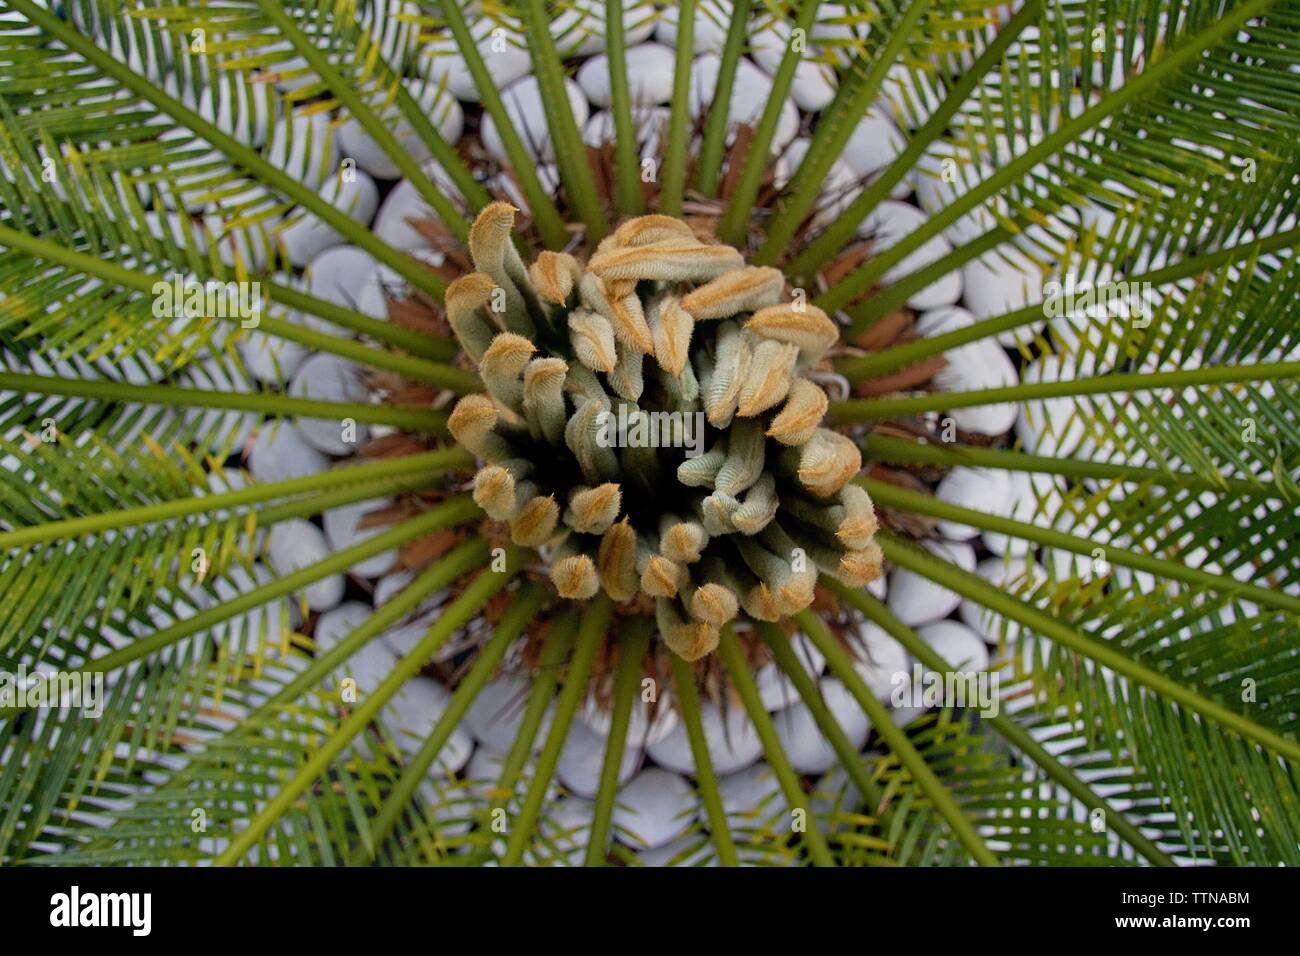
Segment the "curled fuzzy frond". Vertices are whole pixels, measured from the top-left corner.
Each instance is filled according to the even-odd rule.
[[[687,244],[678,237],[634,247],[612,248],[595,254],[587,267],[596,275],[605,280],[623,279],[628,280],[670,282],[704,281],[741,267],[743,260],[740,253],[732,247],[721,245]]]
[[[563,252],[543,251],[529,268],[528,272],[530,279],[540,298],[549,305],[560,306],[565,305],[573,293],[581,276],[581,268],[578,262],[573,256]]]
[[[809,441],[800,450],[798,477],[801,483],[819,498],[828,498],[838,491],[861,470],[861,453],[854,442],[846,436],[827,429],[818,429]]]
[[[552,565],[550,576],[560,597],[575,600],[586,600],[594,596],[600,588],[600,582],[595,565],[591,558],[584,553],[561,558]]]
[[[815,362],[838,340],[838,328],[823,310],[810,304],[780,304],[767,307],[756,312],[744,325],[747,330],[761,337],[794,345],[799,349],[805,364]]]
[[[473,480],[473,499],[492,519],[507,522],[514,543],[546,548],[548,577],[562,598],[585,601],[600,591],[636,611],[653,598],[663,640],[676,653],[693,661],[716,647],[720,628],[742,613],[755,620],[779,621],[811,605],[819,572],[856,584],[880,573],[874,511],[865,490],[849,483],[861,466],[861,453],[850,439],[822,426],[829,405],[825,391],[802,372],[835,342],[835,324],[815,307],[781,302],[786,284],[778,269],[746,267],[737,249],[701,241],[687,224],[658,214],[627,221],[601,242],[585,267],[568,253],[545,253],[524,269],[509,235],[516,211],[505,203],[489,204],[470,232],[471,255],[478,271],[452,285],[448,307],[453,329],[478,368],[490,394],[464,397],[448,417],[453,437],[483,461]]]
[[[791,384],[781,411],[773,418],[766,434],[783,445],[796,446],[806,444],[824,419],[829,406],[829,400],[821,387],[808,379],[796,378]]]
[[[622,498],[621,488],[617,483],[607,482],[593,488],[579,487],[572,492],[564,517],[565,524],[580,533],[603,534],[616,520],[621,510]]]
[[[779,270],[769,267],[744,267],[722,275],[689,292],[681,301],[681,306],[698,321],[725,318],[775,305],[780,300],[784,287],[784,278]]]

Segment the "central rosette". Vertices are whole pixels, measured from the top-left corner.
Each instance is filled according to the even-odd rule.
[[[527,268],[512,242],[515,208],[498,202],[485,208],[471,228],[470,249],[476,272],[455,281],[445,294],[448,319],[466,353],[476,362],[488,394],[464,397],[448,422],[456,440],[485,463],[474,478],[474,499],[492,519],[508,523],[515,544],[541,548],[560,596],[583,601],[603,589],[614,601],[652,600],[658,625],[669,648],[691,661],[714,649],[720,628],[742,612],[757,620],[776,621],[810,606],[819,571],[856,588],[881,574],[873,505],[865,490],[852,482],[862,463],[854,441],[822,426],[828,395],[808,376],[838,339],[838,327],[820,308],[787,297],[784,276],[774,268],[747,266],[733,247],[703,241],[682,221],[658,214],[629,220],[598,245],[585,267],[568,253],[544,252]]]

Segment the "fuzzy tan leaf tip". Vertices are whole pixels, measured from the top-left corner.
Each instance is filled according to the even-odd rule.
[[[836,531],[837,539],[849,550],[861,550],[871,544],[874,535],[879,527],[873,503],[868,493],[860,485],[849,483],[840,490],[840,501],[844,508],[844,515]]]
[[[648,320],[651,328],[655,357],[661,367],[673,375],[681,375],[689,358],[689,349],[695,323],[692,315],[681,307],[680,301],[672,297],[666,297],[652,307]]]
[[[786,446],[796,446],[806,444],[820,425],[829,407],[829,400],[820,386],[806,379],[796,378],[791,384],[784,407],[772,420],[767,432],[768,436]]]
[[[508,520],[515,510],[516,504],[516,483],[514,477],[506,468],[495,465],[487,465],[475,475],[472,492],[473,500],[491,517],[496,520]]]
[[[674,597],[678,591],[689,579],[686,567],[661,555],[651,555],[641,575],[641,588],[648,594],[655,597]]]
[[[444,303],[449,312],[454,309],[477,309],[488,305],[496,285],[491,277],[481,272],[473,272],[456,279],[449,284],[444,294]]]
[[[815,359],[835,344],[839,336],[839,329],[824,311],[814,305],[779,304],[759,310],[745,323],[745,328],[762,337],[794,345]]]
[[[603,534],[617,518],[621,507],[621,486],[611,481],[592,488],[585,488],[574,492],[570,498],[565,520],[576,532],[593,534]]]
[[[701,558],[703,549],[708,542],[709,537],[703,526],[697,521],[675,523],[666,528],[661,537],[660,549],[662,554],[671,560],[688,564],[698,562]]]
[[[497,201],[487,204],[472,223],[469,234],[469,245],[471,258],[476,268],[485,272],[492,272],[499,268],[505,256],[505,246],[509,244],[518,208],[506,202]]]
[[[784,277],[779,270],[769,267],[744,267],[724,274],[696,288],[683,297],[681,305],[697,320],[719,319],[757,310],[778,303],[784,288]]]
[[[862,462],[860,451],[852,440],[845,436],[827,429],[818,429],[806,445],[802,446],[798,471],[798,477],[802,484],[818,497],[827,498],[833,495],[848,483],[860,470]]]
[[[576,356],[582,364],[595,371],[607,373],[613,371],[617,362],[617,356],[613,328],[603,316],[587,310],[576,310],[569,315],[568,325],[571,343]]]
[[[600,543],[597,560],[602,585],[611,598],[618,601],[630,599],[637,593],[639,586],[639,576],[636,569],[637,547],[637,535],[628,518],[624,518],[606,531]]]
[[[617,228],[613,234],[613,246],[641,246],[653,243],[673,240],[688,241],[695,240],[695,236],[689,225],[673,217],[659,214],[654,214],[630,219]]]
[[[565,305],[573,292],[581,273],[581,269],[577,261],[571,254],[549,251],[540,252],[538,257],[529,268],[529,278],[542,300],[554,305]]]
[[[735,618],[739,610],[738,600],[733,592],[722,584],[709,582],[696,589],[691,597],[689,609],[692,617],[718,628]]]
[[[752,349],[748,371],[739,391],[737,414],[743,417],[754,417],[773,407],[786,398],[791,386],[795,367],[799,354],[798,348],[791,344],[765,340]]]
[[[520,508],[510,523],[512,539],[516,545],[527,547],[536,547],[546,542],[554,533],[558,524],[560,514],[559,507],[552,496],[538,496],[531,499]]]
[[[487,396],[480,394],[472,394],[462,397],[453,409],[448,419],[448,428],[457,442],[472,449],[476,439],[492,431],[498,422],[498,410],[494,402]]]
[[[599,252],[593,256],[588,265],[590,271],[604,280],[696,281],[713,278],[743,265],[743,258],[737,250],[729,246],[715,245],[686,244],[677,238],[636,247],[614,248]]]
[[[837,577],[848,587],[862,587],[878,579],[883,572],[883,552],[879,546],[873,543],[864,549],[847,551],[841,557],[837,571]]]
[[[599,588],[600,584],[595,565],[589,556],[580,554],[559,559],[552,567],[550,575],[560,597],[575,600],[585,600],[594,596]]]
[[[719,629],[702,621],[689,621],[682,618],[671,600],[660,598],[656,603],[656,619],[662,639],[675,654],[689,662],[701,659],[715,650],[720,638]]]

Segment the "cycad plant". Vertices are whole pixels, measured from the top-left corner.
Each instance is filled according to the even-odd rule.
[[[909,0],[558,1],[0,0],[0,595],[0,862],[34,864],[1300,864],[1300,632],[1297,194],[1300,180],[1300,5],[1290,0]]]

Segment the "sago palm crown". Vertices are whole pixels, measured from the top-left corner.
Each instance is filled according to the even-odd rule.
[[[619,0],[164,4],[153,0],[0,0],[0,760],[0,859],[7,863],[586,865],[1300,864],[1299,624],[1296,198],[1300,187],[1300,5],[1287,0],[1096,2]]]

